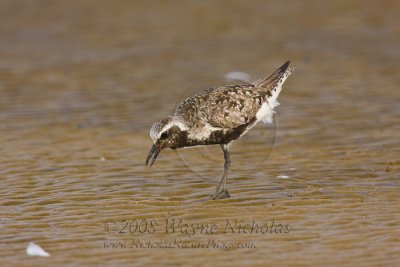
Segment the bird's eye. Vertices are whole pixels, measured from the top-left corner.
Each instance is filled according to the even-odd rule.
[[[168,136],[168,135],[167,131],[164,131],[161,135],[160,139],[161,138],[163,140],[167,138]]]

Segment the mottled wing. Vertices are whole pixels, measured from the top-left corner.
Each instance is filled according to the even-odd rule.
[[[254,85],[239,85],[237,86],[223,86],[212,89],[205,90],[200,94],[187,99],[177,108],[175,115],[182,117],[191,124],[191,127],[199,127],[203,126],[207,123],[213,127],[220,128],[235,128],[248,122],[254,117],[261,106],[262,102],[262,97],[254,91]]]
[[[287,61],[271,75],[252,84],[239,85],[233,86],[222,86],[205,90],[199,94],[187,99],[179,105],[174,114],[176,116],[182,117],[189,127],[199,128],[208,124],[213,127],[220,128],[234,128],[247,123],[254,118],[261,107],[262,103],[268,98],[272,98],[276,99],[278,95],[282,84],[293,69],[288,69],[289,61]]]
[[[238,86],[229,86],[216,88],[215,92],[210,96],[208,117],[210,125],[220,128],[234,128],[247,123],[255,117],[257,112],[260,108],[262,103],[262,97],[254,91],[253,85],[240,85]]]

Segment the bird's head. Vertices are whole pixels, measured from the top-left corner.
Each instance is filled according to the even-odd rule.
[[[146,165],[150,163],[150,167],[153,165],[158,155],[163,149],[168,148],[177,149],[175,148],[181,147],[183,140],[182,140],[186,133],[188,129],[182,120],[176,117],[165,117],[152,125],[150,132],[150,136],[153,142],[153,145],[149,153],[146,161]]]

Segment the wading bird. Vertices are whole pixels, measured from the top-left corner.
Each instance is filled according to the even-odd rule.
[[[215,193],[210,197],[214,199],[221,199],[230,197],[226,187],[228,170],[231,162],[229,152],[230,144],[245,134],[260,121],[271,123],[273,118],[274,108],[279,105],[277,99],[282,89],[282,85],[294,69],[289,67],[289,60],[268,77],[249,84],[220,86],[213,88],[207,89],[194,96],[185,99],[177,108],[173,116],[165,117],[151,126],[150,134],[153,144],[146,161],[146,165],[153,165],[161,150],[168,148],[175,149],[200,145],[220,145],[224,155],[224,171]]]

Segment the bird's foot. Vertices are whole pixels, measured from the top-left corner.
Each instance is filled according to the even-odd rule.
[[[214,200],[230,198],[230,194],[229,194],[228,190],[224,189],[221,190],[214,193],[216,194],[211,195],[210,198]]]

